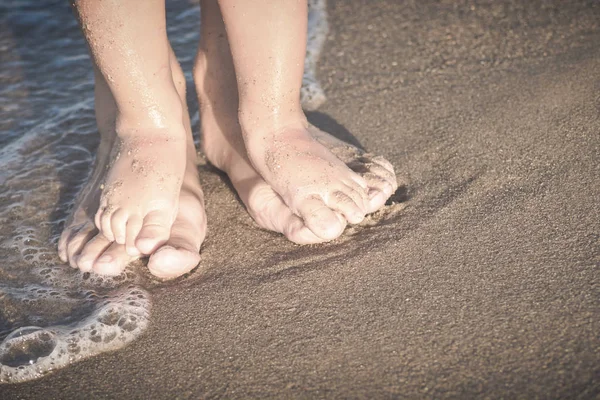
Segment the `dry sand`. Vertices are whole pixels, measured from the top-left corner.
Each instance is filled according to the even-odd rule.
[[[600,3],[596,1],[376,1],[329,1],[331,31],[318,72],[330,100],[309,118],[317,125],[345,137],[350,133],[369,150],[386,155],[396,167],[405,186],[394,196],[394,204],[369,220],[378,224],[351,229],[343,238],[327,245],[298,247],[275,235],[257,229],[223,179],[206,165],[201,167],[210,224],[200,269],[181,280],[151,289],[154,303],[152,325],[143,337],[124,350],[99,356],[26,384],[0,387],[1,398],[459,398],[597,398],[600,394]]]

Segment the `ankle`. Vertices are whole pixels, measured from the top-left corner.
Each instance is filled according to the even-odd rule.
[[[196,56],[193,69],[193,77],[196,90],[200,103],[200,108],[215,108],[217,113],[227,115],[231,114],[231,118],[237,119],[238,103],[238,97],[236,77],[231,60],[228,61],[224,56],[214,52],[209,54],[204,50],[200,49]]]
[[[292,109],[257,112],[255,107],[250,111],[247,109],[240,107],[238,116],[243,136],[246,143],[258,138],[270,138],[282,135],[285,131],[292,130],[305,130],[308,126],[308,122],[304,114],[301,109],[297,110]]]
[[[175,97],[167,106],[142,108],[134,111],[129,110],[126,112],[118,111],[116,118],[116,131],[118,136],[122,138],[131,136],[148,135],[163,135],[176,137],[180,135],[185,135],[185,129],[183,125],[183,115],[184,109],[178,96]]]

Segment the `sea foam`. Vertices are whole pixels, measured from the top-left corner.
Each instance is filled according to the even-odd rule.
[[[326,96],[316,76],[316,71],[317,63],[326,40],[329,29],[327,18],[326,0],[309,0],[307,47],[304,68],[304,72],[301,93],[301,101],[304,109],[310,111],[315,110],[326,101]]]
[[[150,305],[147,293],[143,290],[134,286],[130,286],[101,297],[101,301],[91,300],[98,297],[93,291],[88,292],[88,299],[95,304],[92,312],[84,319],[68,325],[57,325],[44,328],[33,326],[24,327],[14,330],[0,345],[0,382],[19,382],[33,379],[77,361],[107,351],[119,349],[135,339],[148,325]]]

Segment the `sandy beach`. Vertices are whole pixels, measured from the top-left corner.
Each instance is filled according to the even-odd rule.
[[[189,275],[168,284],[150,280],[145,284],[153,302],[149,329],[137,340],[122,350],[95,356],[31,382],[0,386],[1,399],[82,398],[437,398],[567,398],[594,399],[600,394],[600,4],[596,1],[328,1],[330,30],[317,71],[328,101],[308,118],[320,128],[387,158],[395,165],[401,185],[386,207],[329,244],[297,247],[281,236],[257,228],[223,176],[202,160],[199,169],[206,200],[209,229],[200,266]],[[191,113],[198,112],[192,83],[188,82]],[[85,60],[67,75],[89,70]],[[188,73],[191,53],[182,62]],[[194,7],[180,2],[168,7]]]

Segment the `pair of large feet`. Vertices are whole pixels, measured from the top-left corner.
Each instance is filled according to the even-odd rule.
[[[185,80],[175,60],[173,67],[173,83],[178,92],[183,116],[181,125],[170,131],[143,127],[117,134],[118,114],[107,85],[97,81],[96,98],[97,117],[101,140],[93,175],[83,191],[59,241],[59,256],[74,268],[109,275],[119,274],[131,260],[146,255],[150,256],[148,266],[152,274],[164,279],[177,277],[193,269],[199,262],[199,250],[206,233],[206,220],[202,194],[197,175],[196,158],[185,100]],[[194,72],[200,103],[204,150],[209,161],[227,174],[249,213],[260,227],[282,233],[291,241],[301,244],[319,243],[338,238],[348,223],[360,223],[366,215],[382,207],[387,199],[398,188],[392,165],[381,157],[374,157],[308,124],[303,117],[277,131],[254,136],[247,134],[244,142],[237,114],[217,105],[227,103],[218,90],[209,90],[211,85],[219,86],[218,79],[199,63]]]

